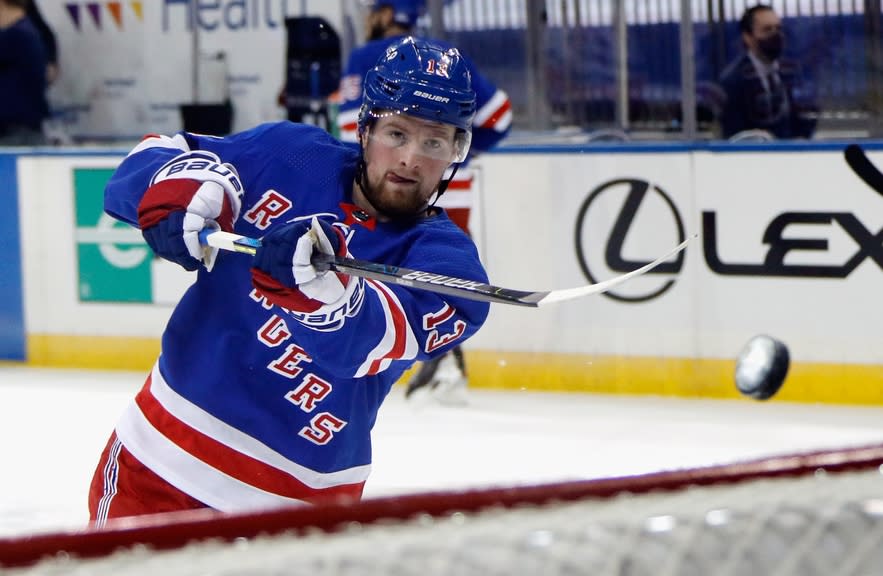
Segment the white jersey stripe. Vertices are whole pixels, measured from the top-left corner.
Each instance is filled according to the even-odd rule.
[[[166,411],[188,426],[232,449],[287,473],[312,488],[320,489],[365,481],[370,473],[370,465],[359,466],[346,470],[330,473],[321,473],[295,463],[260,442],[214,417],[175,392],[165,381],[156,363],[152,372],[151,393]]]
[[[512,113],[511,109],[505,112],[504,114],[499,117],[494,125],[494,129],[499,132],[503,132],[509,128],[511,124],[512,120]]]
[[[444,208],[471,208],[473,203],[472,200],[472,192],[468,190],[448,190],[440,197],[435,205]]]
[[[355,376],[359,377],[380,372],[386,369],[390,364],[392,360],[407,360],[415,358],[418,350],[416,338],[406,317],[402,306],[394,292],[380,282],[369,280],[365,284],[375,292],[385,315],[386,330],[381,340],[368,355],[365,361],[358,369]],[[404,346],[401,354],[390,356],[398,343]]]
[[[105,524],[108,518],[110,505],[118,490],[119,461],[118,461],[122,446],[118,438],[115,437],[108,451],[108,456],[107,461],[103,470],[103,494],[98,503],[95,522],[96,526],[101,527]]]
[[[137,459],[173,486],[211,507],[224,512],[234,512],[261,509],[283,505],[304,504],[304,502],[265,492],[226,475],[191,455],[172,442],[150,424],[134,401],[124,413],[115,431],[125,447]]]
[[[161,135],[153,135],[146,137],[127,154],[127,157],[147,149],[156,148],[165,148],[177,150],[184,152],[190,151],[190,148],[185,138],[181,134],[177,134],[172,137]]]
[[[508,102],[508,95],[503,91],[498,89],[488,102],[477,111],[473,123],[474,127],[482,126],[502,108]],[[511,112],[507,112],[494,124],[493,129],[499,132],[505,131],[511,122]]]
[[[137,403],[133,402],[125,412],[117,426],[117,435],[123,444],[135,457],[165,480],[191,496],[214,508],[225,511],[303,502],[299,500],[271,493],[231,477],[181,448],[166,435],[152,425]],[[156,364],[151,375],[150,393],[163,410],[189,427],[234,451],[279,470],[280,476],[292,477],[309,488],[320,490],[364,482],[370,473],[370,464],[332,473],[321,473],[292,462],[260,442],[220,421],[174,392],[165,382]]]
[[[359,112],[359,108],[338,113],[337,124],[339,131],[341,140],[345,142],[358,142],[357,133],[358,133],[357,126]]]

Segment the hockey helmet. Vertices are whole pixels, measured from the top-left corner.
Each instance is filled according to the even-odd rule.
[[[471,76],[465,61],[456,48],[445,48],[425,40],[406,37],[389,47],[372,70],[367,73],[364,82],[363,98],[358,121],[359,134],[364,134],[369,124],[382,115],[390,113],[402,113],[429,121],[452,125],[457,128],[457,151],[453,162],[461,162],[466,159],[471,141],[472,123],[476,108],[476,96],[471,84]]]

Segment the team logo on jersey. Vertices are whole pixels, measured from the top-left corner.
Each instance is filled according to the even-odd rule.
[[[261,230],[266,230],[274,220],[281,216],[290,209],[293,205],[292,201],[277,191],[269,189],[262,195],[260,199],[245,212],[243,219]]]
[[[369,230],[374,230],[377,221],[361,208],[353,204],[342,202],[339,204],[344,216],[342,222],[343,225],[350,227],[356,223],[360,224]]]

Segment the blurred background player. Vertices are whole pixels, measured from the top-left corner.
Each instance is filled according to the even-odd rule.
[[[357,123],[362,93],[362,83],[365,75],[388,47],[412,33],[425,7],[424,0],[390,0],[381,2],[370,2],[366,23],[366,43],[352,52],[344,69],[339,92],[340,104],[336,122],[341,141],[355,143],[357,139]],[[473,136],[469,158],[455,169],[449,185],[441,190],[435,205],[445,209],[452,220],[468,234],[472,197],[473,176],[467,166],[469,161],[495,145],[510,132],[512,116],[509,96],[481,73],[465,55],[464,60],[471,74],[476,97],[477,110],[473,127]],[[466,404],[467,367],[459,345],[449,353],[430,362],[423,363],[409,381],[405,394],[411,399],[430,393],[432,397],[445,404]],[[433,43],[448,47],[447,43],[431,38]]]
[[[89,497],[90,517],[99,525],[109,518],[209,507],[226,512],[359,500],[372,465],[371,433],[381,405],[402,374],[416,361],[432,359],[475,333],[487,319],[488,304],[316,269],[311,262],[316,253],[359,258],[487,282],[474,242],[432,203],[449,167],[467,158],[475,105],[469,74],[457,51],[407,38],[386,53],[366,77],[362,111],[358,121],[359,148],[343,144],[319,127],[286,121],[266,124],[225,138],[185,133],[146,137],[122,162],[105,188],[105,212],[138,228],[156,255],[199,273],[172,313],[162,337],[162,351],[144,386],[119,420],[95,471]],[[208,228],[262,238],[255,257],[203,248],[197,235]]]

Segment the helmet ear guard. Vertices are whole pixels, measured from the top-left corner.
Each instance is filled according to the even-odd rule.
[[[455,144],[457,151],[454,162],[459,163],[464,162],[467,158],[470,150],[472,138],[472,132],[458,129],[455,135]]]
[[[388,48],[385,54],[365,77],[363,99],[358,122],[359,135],[363,135],[368,127],[387,113],[402,113],[429,121],[456,126],[456,152],[452,162],[463,162],[468,155],[472,133],[472,122],[476,109],[475,94],[471,86],[471,76],[463,58],[455,48],[446,49],[434,44],[411,37],[406,37]]]

